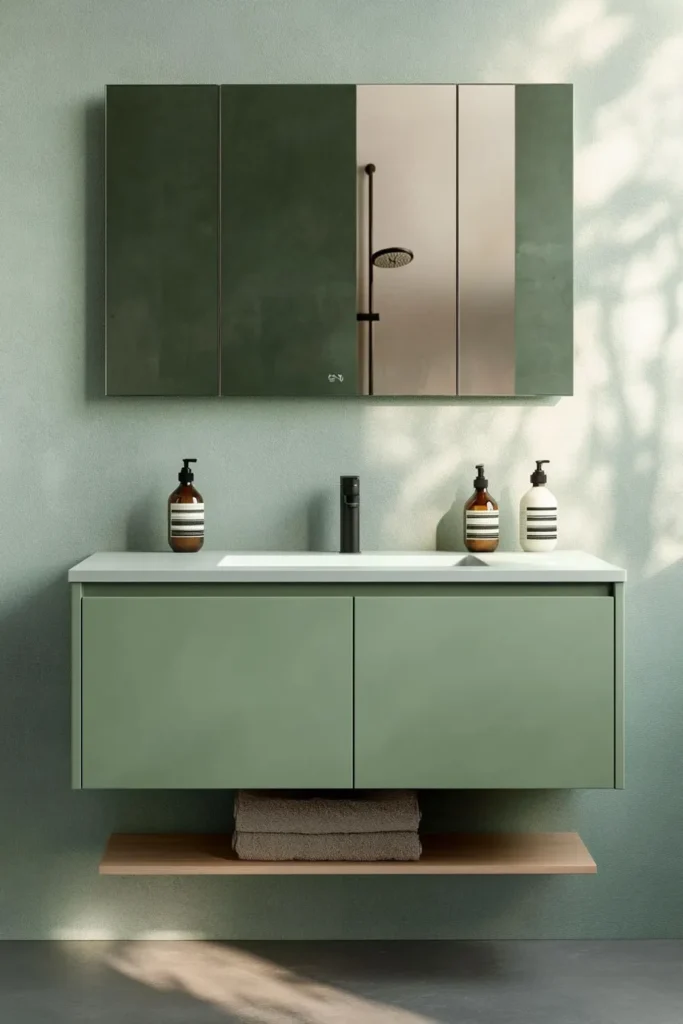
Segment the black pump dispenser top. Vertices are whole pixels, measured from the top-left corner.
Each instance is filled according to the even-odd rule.
[[[530,479],[534,486],[539,486],[544,485],[547,481],[547,475],[542,468],[544,464],[549,464],[549,460],[536,460],[536,470],[531,474]]]
[[[488,486],[488,479],[484,475],[484,464],[477,464],[476,467],[478,474],[473,483],[474,486],[477,491],[487,490]]]
[[[184,465],[178,475],[178,479],[183,484],[190,484],[194,479],[194,474],[189,464],[198,462],[196,458],[184,458],[183,461]]]

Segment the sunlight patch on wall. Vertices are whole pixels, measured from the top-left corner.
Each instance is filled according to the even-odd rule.
[[[623,282],[625,294],[634,296],[639,293],[665,287],[667,281],[677,270],[679,256],[678,245],[671,233],[661,234],[656,238],[648,251],[637,253],[626,268]]]
[[[77,922],[53,928],[50,934],[50,939],[57,941],[70,941],[79,942],[88,940],[113,943],[121,939],[126,929],[116,931],[110,927],[106,928],[88,922],[85,918]],[[204,933],[185,929],[145,929],[136,934],[136,939],[142,941],[192,941],[204,939]]]
[[[82,923],[57,927],[52,929],[50,933],[50,939],[57,941],[115,941],[118,937],[110,928],[106,928],[83,921]]]
[[[539,45],[546,51],[552,51],[555,47],[574,63],[579,62],[591,64],[601,59],[622,42],[631,30],[633,18],[629,15],[610,13],[605,0],[574,0],[561,6],[557,13],[553,14],[539,33]],[[550,59],[547,54],[543,59]]]
[[[627,125],[612,128],[609,132],[575,154],[575,201],[578,209],[596,207],[605,203],[621,189],[633,176],[640,163],[642,156],[635,130]]]
[[[592,66],[603,60],[628,38],[634,30],[634,20],[631,15],[609,11],[608,0],[570,0],[553,10],[532,39],[518,39],[504,44],[482,80],[545,82],[570,81],[577,68]],[[525,68],[525,74],[520,77],[519,68]]]
[[[631,216],[627,215],[616,228],[615,240],[625,245],[632,245],[641,241],[665,224],[671,217],[671,209],[669,203],[664,200],[658,200],[643,209],[636,209]]]
[[[654,465],[646,466],[643,477],[651,483],[652,491],[651,505],[653,525],[653,541],[644,570],[644,575],[651,576],[683,560],[683,468],[683,403],[681,399],[683,392],[683,284],[677,283],[675,288],[669,285],[670,305],[668,316],[674,326],[669,326],[666,342],[671,354],[660,380],[658,390],[660,403],[668,412],[666,417],[668,429],[658,450],[652,452]],[[679,268],[676,273],[677,282],[681,272]]]
[[[595,297],[590,297],[580,301],[575,305],[574,324],[575,343],[574,350],[574,364],[575,378],[579,386],[589,380],[592,388],[608,389],[612,381],[612,374],[608,354],[600,343],[600,338],[603,327],[603,310],[601,302]],[[605,409],[602,402],[598,408]]]

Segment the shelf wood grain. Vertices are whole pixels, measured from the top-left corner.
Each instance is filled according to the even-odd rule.
[[[243,876],[266,875],[483,875],[596,874],[596,864],[577,833],[556,833],[426,835],[422,837],[423,853],[418,862],[260,862],[239,860],[232,849],[230,834],[115,834],[111,836],[99,867],[100,875],[220,875]]]

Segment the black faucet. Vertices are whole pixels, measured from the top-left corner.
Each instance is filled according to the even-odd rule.
[[[340,481],[340,553],[359,553],[360,549],[359,541],[360,537],[359,509],[360,505],[360,484],[358,476],[341,476]]]

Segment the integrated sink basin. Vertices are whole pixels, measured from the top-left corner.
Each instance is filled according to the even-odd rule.
[[[240,569],[288,569],[309,570],[330,569],[346,570],[350,569],[389,570],[452,568],[458,566],[485,567],[487,563],[472,555],[463,556],[453,553],[402,553],[374,552],[354,554],[301,552],[275,553],[230,553],[219,560],[218,566],[223,568]]]
[[[494,565],[501,565],[499,560],[489,560],[491,556],[442,552],[393,553],[389,552],[372,552],[352,554],[329,552],[320,553],[310,552],[262,553],[231,553],[218,560],[218,568],[240,569],[303,570],[379,570],[390,571],[456,569],[489,569]],[[527,562],[522,555],[505,559],[505,567],[529,569],[534,563]]]

